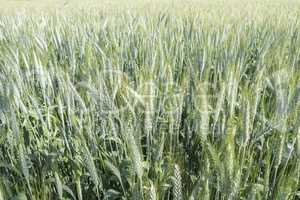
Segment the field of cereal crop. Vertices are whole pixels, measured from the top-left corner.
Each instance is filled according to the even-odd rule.
[[[160,1],[90,0],[83,2],[76,0],[63,1],[53,0],[0,0],[0,200],[101,200],[144,200],[270,199],[300,199],[300,42],[299,3],[294,0],[241,1],[233,0],[164,0]]]

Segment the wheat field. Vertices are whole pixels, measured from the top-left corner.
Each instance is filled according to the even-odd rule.
[[[244,1],[164,0],[160,1],[90,0],[83,2],[75,0],[66,1],[0,0],[0,200],[120,200],[155,200],[260,199],[281,200],[300,199],[300,43],[299,2],[290,0]]]

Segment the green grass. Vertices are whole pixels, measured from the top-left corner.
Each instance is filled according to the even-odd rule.
[[[13,199],[51,200],[56,199],[137,199],[195,200],[202,199],[300,199],[300,129],[299,125],[300,103],[299,95],[300,71],[300,25],[298,21],[298,4],[280,1],[260,3],[256,8],[254,3],[227,4],[220,1],[221,6],[217,6],[217,2],[205,5],[191,1],[187,7],[175,1],[171,3],[164,2],[166,7],[155,5],[148,9],[142,4],[133,9],[119,8],[112,13],[107,10],[73,11],[69,15],[62,12],[37,15],[30,13],[0,15],[0,200]]]

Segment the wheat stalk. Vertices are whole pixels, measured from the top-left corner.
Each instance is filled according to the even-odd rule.
[[[178,165],[176,163],[174,166],[174,173],[173,188],[173,192],[174,200],[182,200],[182,182],[180,169]]]

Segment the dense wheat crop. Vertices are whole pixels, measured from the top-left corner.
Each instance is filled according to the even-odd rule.
[[[9,13],[0,15],[0,200],[17,199],[39,200],[66,199],[91,200],[100,199],[172,200],[225,199],[300,199],[300,193],[300,84],[300,27],[296,4],[280,2],[283,5],[242,3],[237,7],[225,3],[221,6],[192,3],[188,5],[174,1],[172,5],[164,8],[139,6],[133,10],[121,9],[113,13],[103,9],[63,12],[35,14],[29,13],[15,14]]]

